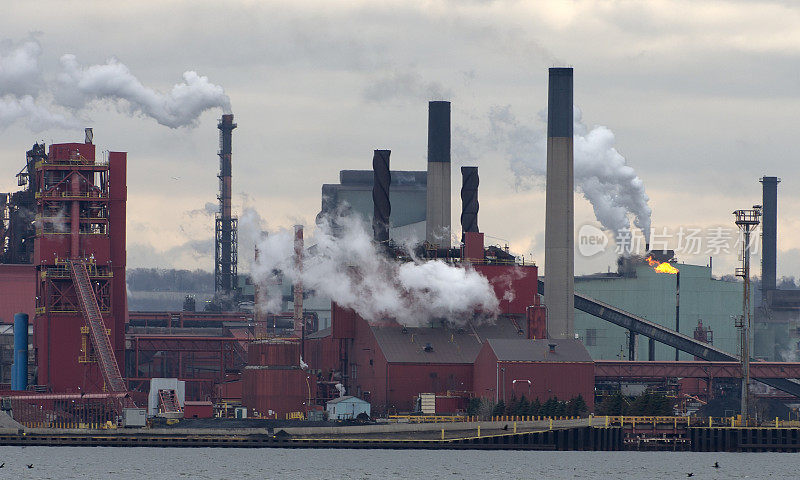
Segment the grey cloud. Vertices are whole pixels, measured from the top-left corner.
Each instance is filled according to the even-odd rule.
[[[409,70],[407,71],[394,71],[369,82],[363,91],[363,98],[370,102],[378,102],[397,99],[406,100],[449,100],[453,95],[452,91],[439,82],[426,80],[417,72]]]

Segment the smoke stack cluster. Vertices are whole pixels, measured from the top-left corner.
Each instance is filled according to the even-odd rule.
[[[768,291],[777,289],[776,279],[777,223],[777,187],[780,179],[776,177],[765,177],[761,177],[762,189],[762,240],[763,244],[762,251],[762,295],[763,303],[766,304],[768,300]]]
[[[574,165],[573,142],[573,68],[549,68],[546,198],[545,267],[545,300],[548,310],[548,337],[555,339],[565,339],[574,337]]]
[[[464,235],[468,232],[479,232],[477,217],[479,208],[478,195],[479,178],[478,173],[478,167],[461,167],[462,179],[461,199],[462,203],[461,223],[462,229],[462,242]]]
[[[374,240],[378,243],[385,244],[389,241],[390,216],[391,212],[390,193],[391,176],[389,163],[391,150],[375,150],[373,158],[373,170],[374,176],[372,196],[374,208],[372,225],[373,229]]]
[[[451,220],[451,202],[450,198],[451,188],[451,135],[450,120],[451,104],[447,101],[430,101],[429,105],[428,138],[427,202],[426,225],[426,241],[431,244],[437,244],[442,248],[450,248]]]

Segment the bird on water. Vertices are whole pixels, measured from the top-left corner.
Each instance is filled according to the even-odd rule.
[[[715,464],[712,466],[715,468],[720,468],[719,463],[715,461]]]
[[[30,469],[34,468],[33,464],[27,464],[27,468]]]

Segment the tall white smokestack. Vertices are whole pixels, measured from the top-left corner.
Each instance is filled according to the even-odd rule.
[[[574,231],[573,116],[573,68],[549,68],[546,198],[545,265],[545,302],[548,314],[547,330],[549,338],[557,339],[574,338]]]
[[[427,199],[426,232],[426,239],[428,243],[437,244],[442,248],[450,248],[451,226],[451,138],[450,118],[451,106],[449,101],[430,101],[429,106],[428,142]]]

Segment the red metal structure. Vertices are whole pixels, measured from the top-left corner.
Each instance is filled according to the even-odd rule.
[[[127,307],[125,280],[126,153],[110,152],[107,160],[95,159],[95,148],[88,134],[86,143],[52,144],[48,155],[35,163],[36,231],[34,255],[37,276],[36,299],[36,315],[34,321],[35,347],[38,370],[38,383],[53,392],[124,392],[126,388],[120,374],[118,359],[124,358],[124,337]]]
[[[621,361],[595,360],[595,378],[599,379],[656,380],[662,380],[668,378],[699,378],[703,379],[726,378],[741,378],[741,363],[737,362],[677,361]],[[791,379],[800,378],[800,363],[794,362],[752,362],[751,367],[751,372],[754,377],[763,378],[784,378]]]

